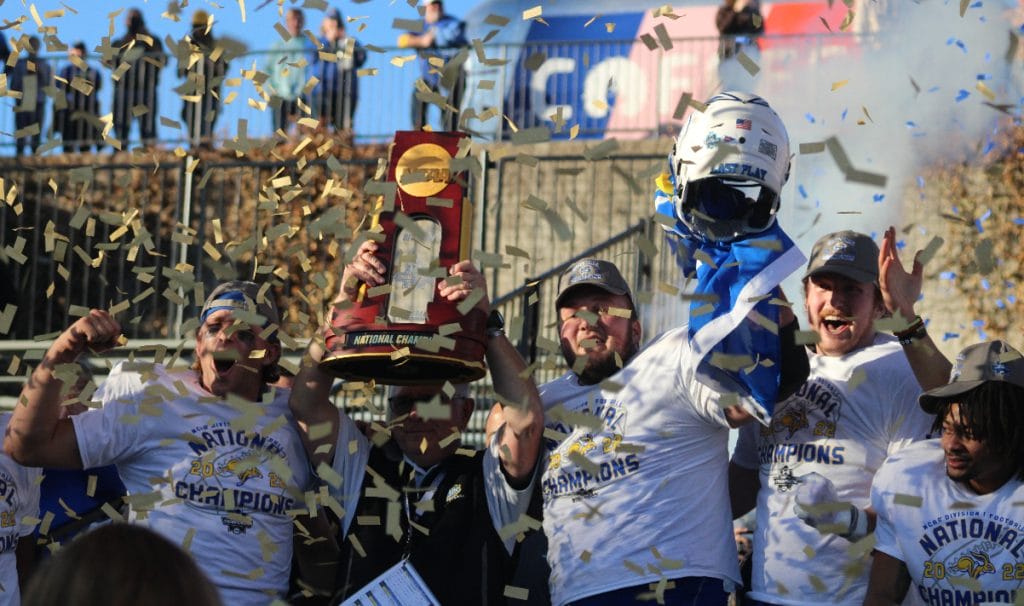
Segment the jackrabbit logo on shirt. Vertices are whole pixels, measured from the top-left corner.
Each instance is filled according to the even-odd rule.
[[[296,501],[289,492],[287,478],[281,476],[288,467],[283,447],[276,438],[234,428],[227,421],[194,428],[191,433],[196,439],[190,440],[190,446],[197,456],[189,461],[180,478],[176,478],[174,494],[188,505],[225,514],[222,518],[225,528],[234,534],[244,534],[252,524],[245,521],[245,515],[259,512],[284,516]]]
[[[844,398],[834,383],[822,378],[814,378],[800,387],[797,393],[780,405],[768,426],[760,429],[762,439],[759,449],[759,464],[774,467],[780,465],[771,476],[780,491],[785,492],[792,488],[792,475],[802,475],[798,468],[804,463],[813,463],[835,465],[843,464],[846,459],[845,447],[831,444],[831,440],[836,437],[836,430],[840,421]]]

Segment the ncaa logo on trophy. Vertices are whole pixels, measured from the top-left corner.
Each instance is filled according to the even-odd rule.
[[[394,196],[386,194],[375,210],[369,236],[378,242],[378,254],[387,268],[385,285],[363,289],[353,306],[337,310],[332,319],[333,332],[326,337],[327,351],[320,365],[325,371],[347,380],[369,380],[392,385],[473,381],[487,372],[484,364],[486,315],[476,308],[463,311],[459,303],[448,302],[437,295],[437,281],[446,278],[449,266],[469,257],[473,209],[463,190],[464,179],[451,168],[465,134],[418,131],[397,132],[389,154],[386,190],[393,186]]]

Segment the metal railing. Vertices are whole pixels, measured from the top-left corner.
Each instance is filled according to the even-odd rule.
[[[678,128],[678,103],[684,92],[702,100],[721,83],[717,57],[718,37],[673,39],[672,51],[650,50],[637,40],[607,40],[483,45],[484,60],[472,51],[466,64],[467,83],[462,105],[463,127],[483,139],[502,140],[513,135],[505,116],[519,129],[540,125],[552,128],[554,138],[569,138],[570,126],[578,125],[578,137],[644,138]],[[144,138],[138,123],[154,126],[159,143],[174,145],[209,137],[212,142],[230,141],[243,133],[250,138],[267,138],[276,130],[272,113],[276,101],[265,86],[255,86],[283,55],[270,51],[247,51],[231,58],[222,69],[200,60],[189,70],[179,70],[172,54],[150,59],[167,62],[162,71],[126,72],[121,79],[134,78],[142,96],[124,96],[125,85],[111,85],[111,71],[93,60],[88,63],[99,70],[99,87],[92,92],[99,104],[81,119],[101,128],[97,117],[110,113],[137,118],[121,142],[122,149]],[[389,141],[394,131],[412,127],[411,102],[420,73],[412,50],[374,47],[360,71],[352,130],[357,142]],[[811,84],[798,75],[824,58],[848,52],[851,46],[863,45],[863,38],[847,34],[763,36],[757,90],[784,88],[796,97]],[[62,147],[54,126],[53,103],[47,100],[41,114],[44,151]],[[308,126],[321,117],[313,100],[320,88],[307,90],[298,114]],[[0,105],[0,132],[14,133],[13,99],[5,97]],[[44,56],[56,72],[68,63],[63,56]],[[440,127],[440,108],[431,107],[431,124]],[[313,52],[303,77],[306,82],[315,71]],[[157,82],[138,81],[139,77],[152,77],[159,72]],[[12,148],[12,140],[4,137],[0,148]],[[210,100],[215,96],[220,100],[213,115]]]
[[[237,276],[256,276],[274,283],[279,293],[302,292],[310,282],[321,282],[336,262],[328,245],[332,240],[347,240],[348,212],[345,202],[322,191],[327,180],[334,179],[334,188],[356,200],[352,213],[357,216],[364,183],[372,178],[377,158],[333,159],[325,160],[268,162],[242,161],[160,162],[148,165],[11,166],[3,170],[4,187],[13,194],[0,211],[0,270],[3,283],[12,286],[1,299],[18,307],[18,320],[8,329],[7,338],[26,339],[63,329],[87,307],[126,309],[125,334],[130,338],[175,338],[181,335],[181,312],[218,282]],[[288,310],[297,316],[310,311],[296,305]]]

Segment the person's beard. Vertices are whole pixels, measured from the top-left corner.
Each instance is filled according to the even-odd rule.
[[[607,351],[599,359],[588,355],[586,364],[581,372],[577,373],[580,385],[591,385],[599,383],[613,375],[621,369],[616,359],[615,351]],[[623,366],[629,363],[629,361],[638,350],[638,344],[631,340],[625,346],[624,351],[620,352],[621,361]],[[566,362],[570,369],[574,368],[578,356],[564,340],[561,349]]]

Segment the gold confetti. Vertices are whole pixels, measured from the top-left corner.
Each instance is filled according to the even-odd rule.
[[[922,497],[918,496],[899,493],[896,493],[893,498],[893,502],[897,505],[903,505],[911,507],[920,508],[923,501]]]
[[[760,69],[756,62],[748,55],[744,51],[740,50],[735,55],[737,60],[750,76],[756,76]]]

